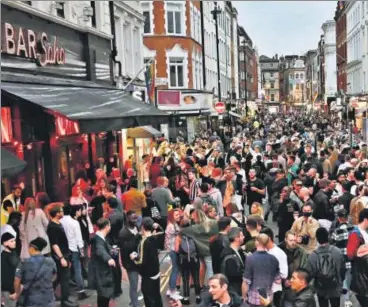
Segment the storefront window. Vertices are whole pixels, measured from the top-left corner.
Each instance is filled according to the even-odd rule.
[[[67,136],[77,134],[81,133],[80,132],[78,123],[74,121],[72,121],[64,117],[56,117],[55,120],[56,130],[57,136]]]
[[[1,107],[1,143],[7,143],[11,142],[13,138],[12,125],[11,115],[11,111],[10,107]]]

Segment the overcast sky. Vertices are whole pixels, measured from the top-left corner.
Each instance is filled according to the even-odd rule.
[[[255,45],[258,47],[259,55],[272,56],[277,53],[278,55],[295,54],[303,54],[308,50],[317,48],[317,44],[322,33],[321,26],[327,20],[333,20],[337,1],[232,1],[238,11],[238,23],[243,26]]]

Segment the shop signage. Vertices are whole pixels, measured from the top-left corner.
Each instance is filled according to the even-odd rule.
[[[225,103],[223,102],[217,102],[215,105],[215,109],[219,114],[223,114],[225,112],[226,108]]]
[[[51,36],[48,36],[46,32],[35,33],[32,29],[24,29],[21,27],[17,27],[3,21],[1,35],[2,35],[1,48],[1,53],[32,59],[34,59],[39,66],[54,65],[60,65],[65,64],[66,58],[65,49],[58,45],[57,37],[53,36],[53,41],[51,41]]]
[[[156,84],[154,85],[159,86],[164,86],[168,84],[168,82],[167,78],[157,77],[156,78],[155,82]]]

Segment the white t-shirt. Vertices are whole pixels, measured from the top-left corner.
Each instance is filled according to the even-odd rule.
[[[288,276],[288,266],[287,257],[284,251],[280,249],[275,243],[272,249],[268,250],[268,253],[274,256],[275,256],[279,263],[280,274],[282,279],[286,279]],[[282,284],[273,283],[272,288],[273,293],[275,293],[279,291],[282,291]]]

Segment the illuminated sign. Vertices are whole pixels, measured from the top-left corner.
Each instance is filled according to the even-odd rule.
[[[9,23],[3,22],[1,32],[1,53],[32,59],[34,59],[39,66],[54,65],[60,65],[65,64],[66,56],[64,47],[58,46],[57,37],[54,36],[52,42],[50,37],[44,32],[36,33],[30,29],[24,29],[21,27],[16,27]]]

